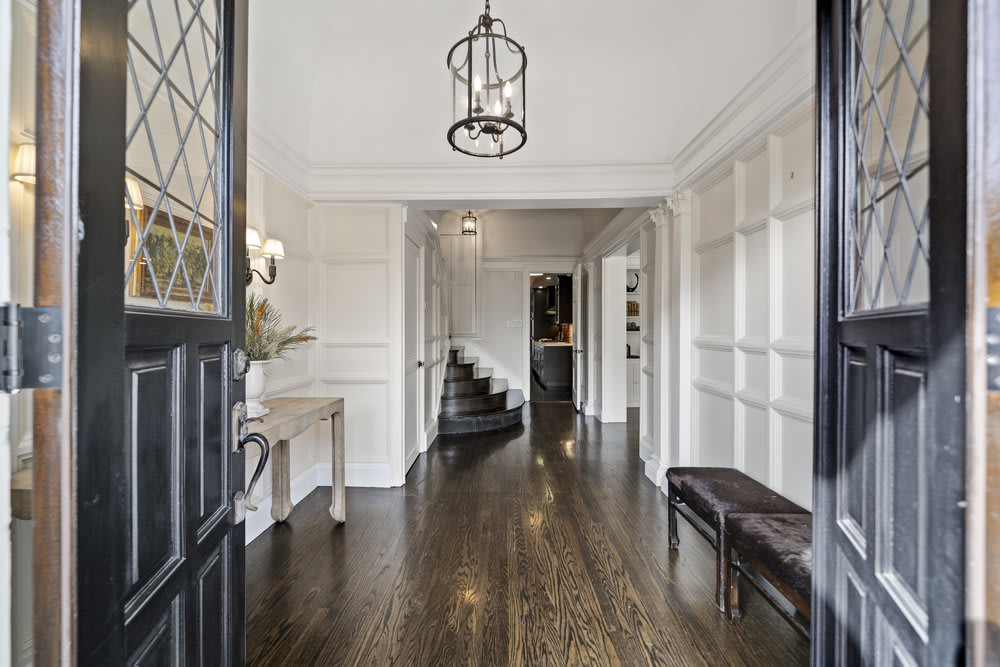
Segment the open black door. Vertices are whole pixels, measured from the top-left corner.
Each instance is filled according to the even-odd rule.
[[[231,416],[244,395],[234,357],[244,340],[244,236],[247,3],[230,0],[87,0],[79,4],[79,198],[80,202],[77,505],[77,587],[76,651],[78,664],[183,664],[224,665],[244,663],[244,530],[238,498],[244,484],[244,457],[233,445],[239,425]]]
[[[955,665],[964,662],[964,498],[967,308],[966,283],[967,28],[965,0],[821,0],[818,4],[818,296],[813,617],[813,664]]]

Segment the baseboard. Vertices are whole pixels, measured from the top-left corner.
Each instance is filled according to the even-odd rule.
[[[345,467],[345,487],[368,487],[389,488],[389,463],[384,463],[347,463]],[[319,486],[332,486],[332,467],[329,461],[321,461],[308,468],[291,480],[290,493],[293,504],[297,504]],[[275,522],[271,516],[271,496],[269,491],[259,502],[257,511],[247,511],[245,523],[245,544],[249,544]]]
[[[404,463],[403,474],[405,479],[405,476],[421,453],[420,448],[416,447],[413,451],[406,456]]]
[[[584,415],[589,416],[595,416],[595,411],[594,406],[592,402],[583,402],[583,411]]]
[[[427,451],[438,435],[438,421],[436,418],[429,421],[425,424],[424,436],[425,438],[423,451]]]
[[[320,462],[308,468],[291,480],[290,487],[291,500],[293,504],[298,503],[319,486],[325,486],[332,485],[332,470],[329,462]],[[271,494],[267,493],[259,502],[257,511],[247,511],[245,523],[245,543],[248,544],[274,523],[270,513],[272,504]]]
[[[666,473],[667,467],[666,465],[662,465],[658,459],[654,456],[649,459],[645,464],[645,473],[646,477],[659,487],[665,488],[664,479]]]
[[[639,454],[642,461],[649,462],[653,455],[654,447],[653,443],[644,436],[641,436],[639,443]]]
[[[353,463],[348,462],[345,467],[345,483],[347,487],[364,487],[387,488],[391,486],[390,464],[387,462]]]

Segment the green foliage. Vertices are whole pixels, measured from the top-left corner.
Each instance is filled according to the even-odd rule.
[[[246,302],[246,354],[250,361],[265,361],[277,358],[286,359],[291,350],[308,341],[317,339],[312,334],[314,327],[304,328],[296,331],[294,326],[283,326],[280,312],[265,298],[260,298],[257,294],[249,293]]]

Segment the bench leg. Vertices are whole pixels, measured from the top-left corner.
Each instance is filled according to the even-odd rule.
[[[728,560],[726,569],[727,575],[726,590],[728,597],[728,616],[731,621],[736,622],[740,620],[742,615],[740,605],[740,574],[735,565],[739,556],[734,552]]]
[[[722,522],[720,519],[716,535],[716,545],[717,543],[716,556],[717,560],[716,567],[716,572],[717,586],[716,593],[717,603],[720,611],[725,612],[727,608],[726,601],[726,592],[724,584],[727,579],[728,559],[728,548],[725,537],[725,530]]]
[[[670,549],[677,549],[679,545],[679,540],[677,532],[677,517],[676,504],[679,500],[672,490],[668,490],[668,536]]]

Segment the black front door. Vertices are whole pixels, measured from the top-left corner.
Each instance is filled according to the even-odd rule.
[[[814,664],[861,664],[944,665],[962,663],[964,604],[964,488],[966,396],[966,47],[966,3],[961,0],[823,0],[818,3],[819,241],[813,619]]]
[[[89,0],[80,4],[79,99],[80,301],[78,377],[77,642],[79,664],[241,665],[244,661],[244,529],[234,497],[244,487],[244,456],[235,450],[233,411],[244,391],[232,358],[244,339],[244,234],[247,5],[233,0]]]

